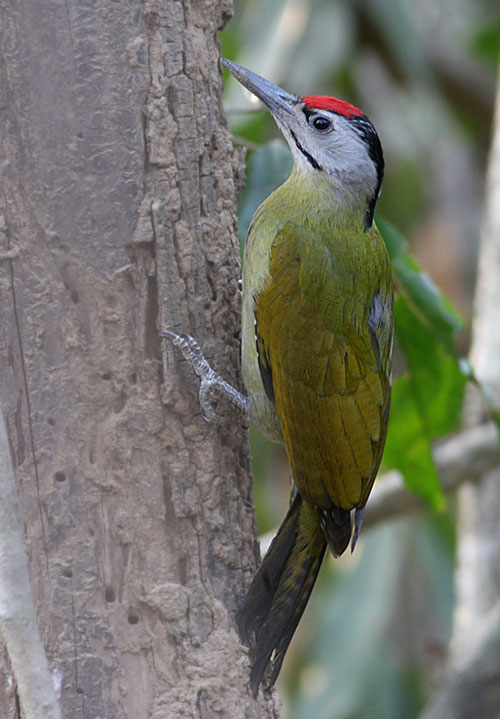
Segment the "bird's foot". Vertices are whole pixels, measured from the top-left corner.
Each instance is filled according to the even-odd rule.
[[[213,370],[204,356],[197,341],[191,336],[187,334],[178,334],[169,330],[159,331],[159,337],[170,339],[174,345],[180,349],[187,362],[191,365],[201,381],[199,392],[199,400],[206,422],[212,422],[217,418],[209,397],[212,389],[216,388],[223,392],[233,404],[243,411],[248,412],[250,408],[250,400],[224,380]]]

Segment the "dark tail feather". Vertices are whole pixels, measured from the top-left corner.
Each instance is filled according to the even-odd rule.
[[[329,549],[335,557],[341,556],[346,549],[351,538],[352,530],[350,511],[332,505],[329,509],[319,510],[321,527],[327,540]],[[361,525],[361,515],[359,524],[358,535]],[[354,541],[355,545],[357,538],[357,534]]]
[[[242,640],[249,645],[252,663],[251,684],[255,696],[261,682],[265,681],[266,687],[271,687],[277,678],[286,651],[305,608],[316,579],[325,552],[326,544],[317,510],[302,501],[297,493],[281,526],[252,582],[238,616],[238,623]]]

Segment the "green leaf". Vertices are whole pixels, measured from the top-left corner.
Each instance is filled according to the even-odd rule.
[[[471,47],[472,52],[479,58],[489,65],[492,70],[496,70],[500,53],[500,23],[490,18],[489,22],[478,29],[472,40]]]
[[[406,298],[415,313],[429,329],[450,355],[457,357],[454,341],[454,334],[462,328],[463,322],[460,316],[426,273],[421,269],[416,261],[406,252],[406,241],[394,227],[384,220],[377,218],[377,225],[387,246],[392,261],[397,287]]]
[[[432,455],[431,446],[426,434],[422,415],[416,402],[409,376],[405,375],[396,380],[393,387],[391,406],[391,417],[383,459],[383,464],[388,468],[395,468],[402,472],[406,485],[409,489],[428,501],[436,509],[442,509],[444,505],[444,499],[439,479]]]
[[[405,357],[408,371],[394,383],[391,418],[386,448],[383,461],[387,467],[400,469],[408,487],[426,499],[435,507],[442,507],[444,501],[432,455],[431,441],[456,430],[460,422],[464,390],[467,379],[456,351],[454,336],[462,325],[459,315],[429,277],[406,251],[406,242],[397,230],[386,221],[376,221],[392,259],[396,283],[399,293],[395,302],[395,331],[397,342]]]
[[[409,388],[413,395],[414,401],[420,415],[425,436],[430,441],[456,430],[460,422],[464,388],[466,383],[459,361],[445,351],[442,345],[431,331],[412,310],[405,297],[401,296],[396,297],[395,310],[395,321],[396,337],[407,361]]]

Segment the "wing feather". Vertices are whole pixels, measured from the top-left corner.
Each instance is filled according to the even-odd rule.
[[[320,256],[314,259],[314,245],[306,243],[307,252],[301,253],[295,234],[285,228],[278,235],[272,248],[269,283],[256,298],[256,322],[259,356],[265,356],[271,370],[274,395],[294,480],[303,498],[319,508],[329,509],[332,504],[348,510],[365,504],[379,464],[385,439],[385,429],[390,390],[389,344],[392,338],[391,317],[387,319],[388,329],[384,325],[384,296],[393,290],[384,290],[382,278],[388,274],[386,266],[366,278],[352,277],[345,281],[338,273],[339,261],[325,261],[328,255],[323,247],[319,249]],[[316,260],[324,268],[316,275],[308,265]]]

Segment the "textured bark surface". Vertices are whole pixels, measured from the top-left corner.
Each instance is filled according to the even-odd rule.
[[[1,7],[0,92],[0,401],[6,418],[16,472],[38,619],[54,679],[61,692],[63,716],[93,718],[270,717],[278,714],[272,698],[253,700],[247,690],[248,662],[234,630],[231,615],[256,563],[255,528],[248,469],[246,429],[240,413],[221,401],[215,426],[204,423],[197,402],[197,380],[169,346],[162,356],[156,334],[160,325],[189,331],[199,339],[208,358],[230,380],[238,384],[239,304],[237,285],[239,258],[235,234],[235,199],[242,172],[241,158],[234,154],[220,104],[221,81],[217,32],[232,13],[231,3],[215,0],[114,3],[110,0],[17,2],[7,0]],[[5,719],[19,716],[5,651],[0,666],[0,716]]]

